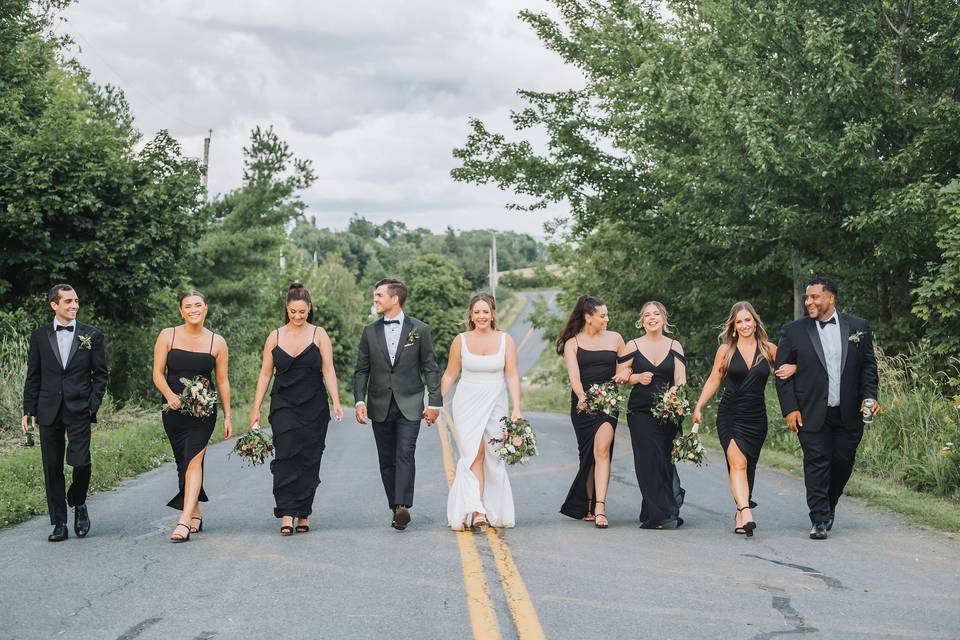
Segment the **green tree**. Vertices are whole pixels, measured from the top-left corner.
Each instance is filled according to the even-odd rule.
[[[456,335],[464,330],[465,311],[471,291],[461,268],[449,260],[439,255],[424,255],[410,262],[401,272],[400,276],[407,286],[409,294],[405,307],[407,313],[422,320],[430,326],[436,355],[439,362],[445,363],[449,347]]]
[[[522,15],[546,45],[584,73],[583,88],[554,92],[520,92],[529,105],[512,116],[520,140],[509,140],[475,120],[465,145],[454,152],[462,164],[452,172],[457,180],[494,184],[536,199],[528,208],[565,200],[571,208],[572,224],[558,229],[563,242],[578,249],[563,254],[576,273],[567,288],[586,287],[634,312],[646,298],[662,299],[700,337],[692,338],[702,352],[712,351],[711,331],[736,299],[751,299],[773,328],[797,314],[802,282],[815,272],[832,275],[840,282],[843,307],[874,319],[886,346],[902,347],[923,329],[912,312],[911,290],[938,257],[934,209],[939,189],[957,174],[960,140],[948,133],[960,126],[955,55],[960,39],[960,13],[947,4],[837,3],[793,0],[753,4],[723,0],[666,3],[620,0],[613,2],[555,0],[561,19],[526,11]],[[549,135],[545,153],[537,153],[525,132],[542,127]]]
[[[144,144],[121,91],[92,84],[85,70],[74,62],[60,62],[64,40],[49,34],[52,17],[68,2],[33,3],[13,0],[3,3],[0,18],[0,247],[0,293],[11,306],[25,305],[32,296],[40,297],[54,281],[68,281],[76,286],[87,307],[106,320],[131,321],[142,313],[140,306],[129,302],[149,298],[176,277],[176,265],[203,228],[198,211],[202,204],[201,168],[197,162],[183,157],[179,144],[163,130]]]

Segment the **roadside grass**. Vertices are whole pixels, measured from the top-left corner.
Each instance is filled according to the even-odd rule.
[[[526,308],[529,302],[529,298],[525,295],[517,292],[512,292],[504,299],[502,303],[498,303],[498,321],[499,329],[503,331],[508,331],[521,315]]]

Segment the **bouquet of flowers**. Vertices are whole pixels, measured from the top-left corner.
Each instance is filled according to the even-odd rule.
[[[680,423],[683,419],[691,413],[690,403],[685,385],[681,385],[676,387],[667,387],[658,395],[652,414],[664,423]]]
[[[601,413],[614,416],[618,413],[622,400],[618,386],[612,382],[596,384],[590,386],[586,393],[585,400],[588,412],[592,414]]]
[[[201,375],[192,379],[180,378],[180,382],[185,385],[179,396],[181,404],[177,411],[193,417],[202,418],[210,416],[214,412],[217,401],[217,392],[212,389],[210,381]],[[174,410],[167,404],[163,404],[163,412]]]
[[[673,445],[672,458],[674,462],[691,462],[698,466],[706,465],[706,452],[699,438],[698,430],[699,425],[695,423],[689,434],[682,434],[682,428],[678,437],[674,440]]]
[[[489,443],[497,448],[497,452],[500,458],[510,465],[518,463],[526,463],[530,457],[537,455],[536,436],[529,423],[526,419],[512,420],[505,415],[500,421],[503,425],[501,438],[490,438]]]
[[[238,438],[231,453],[237,453],[240,457],[249,461],[252,466],[263,464],[267,458],[273,455],[274,446],[270,437],[261,429],[259,425],[255,425],[249,432]]]

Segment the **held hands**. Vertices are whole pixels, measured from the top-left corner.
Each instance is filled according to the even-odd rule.
[[[21,427],[23,434],[26,434],[28,430],[28,416],[23,414],[21,423]],[[32,426],[35,430],[37,426],[37,420],[36,416],[31,416],[32,420]]]
[[[631,374],[629,369],[617,372],[612,378],[612,381],[617,384],[625,384],[629,383],[630,376]]]
[[[339,402],[335,402],[333,406],[334,416],[337,422],[342,421],[344,414],[342,407]]]
[[[644,373],[635,374],[637,377],[638,384],[643,385],[649,385],[653,380],[653,372],[642,372]]]
[[[360,424],[366,424],[368,415],[367,412],[367,408],[365,404],[361,403],[355,407],[355,417],[356,421]]]
[[[434,422],[438,419],[439,415],[439,411],[436,409],[432,409],[428,408],[423,411],[422,417],[426,420],[428,426],[433,426]]]
[[[799,411],[792,411],[786,415],[787,426],[792,432],[797,433],[803,425],[801,414]]]
[[[783,364],[775,371],[775,375],[778,379],[783,380],[788,379],[794,375],[797,369],[797,365],[793,364]]]

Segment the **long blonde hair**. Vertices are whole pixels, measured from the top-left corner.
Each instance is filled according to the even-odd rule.
[[[736,318],[739,313],[744,310],[748,311],[755,322],[754,337],[757,342],[759,352],[769,364],[772,374],[774,366],[774,362],[765,326],[752,305],[746,301],[740,301],[733,305],[718,337],[719,342],[726,347],[725,357],[720,370],[721,376],[725,376],[728,370],[738,343],[739,335],[736,330]],[[747,363],[752,367],[754,363]]]

